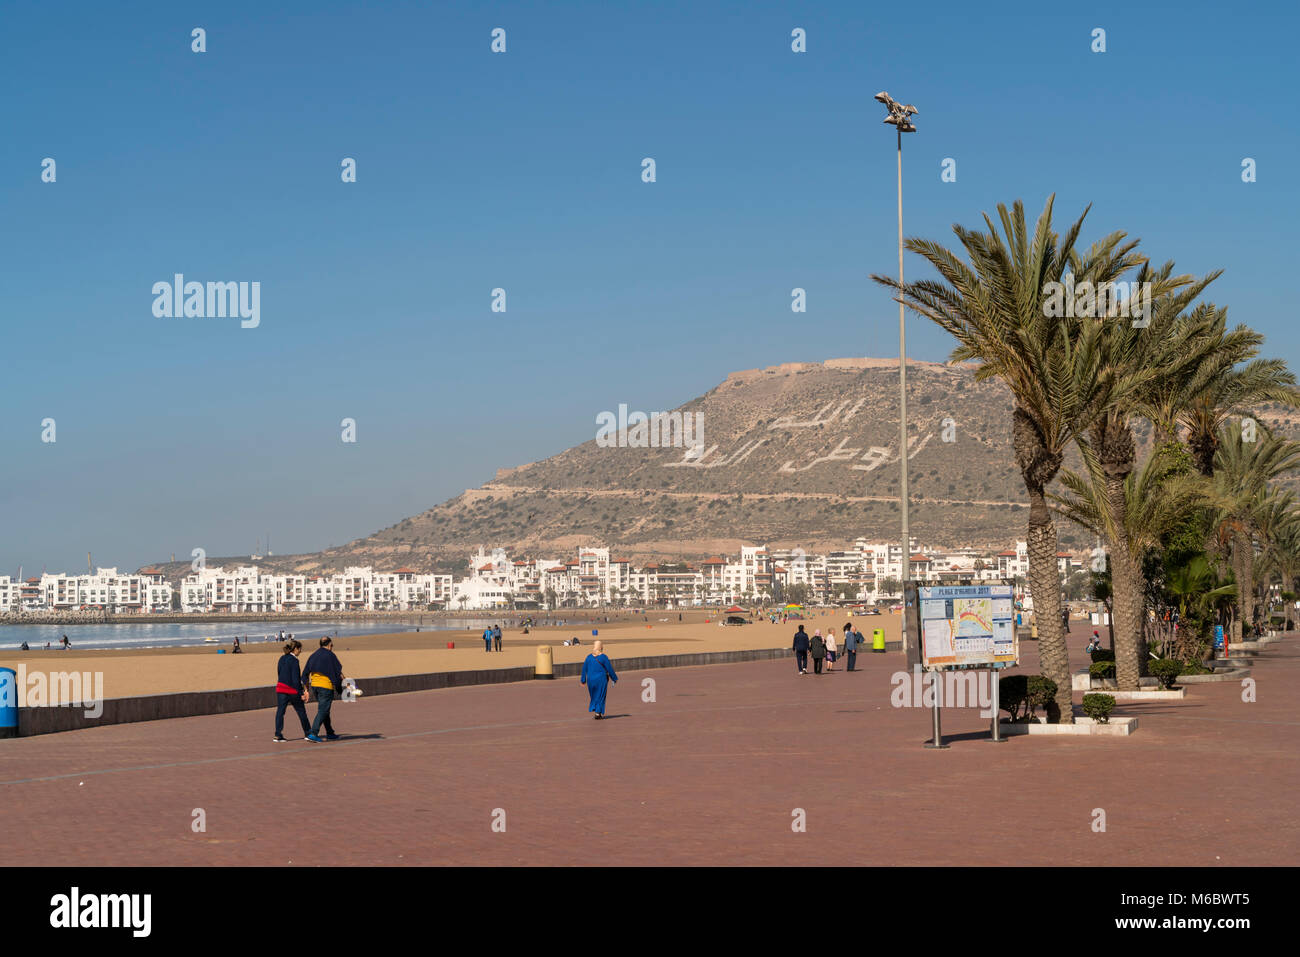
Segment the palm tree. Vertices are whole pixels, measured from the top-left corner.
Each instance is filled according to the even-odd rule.
[[[1149,550],[1159,548],[1164,535],[1194,514],[1206,501],[1205,481],[1199,475],[1187,474],[1175,447],[1159,447],[1148,457],[1142,468],[1126,475],[1120,489],[1120,504],[1116,507],[1112,473],[1107,472],[1090,444],[1080,445],[1086,472],[1063,471],[1060,481],[1069,494],[1051,496],[1056,512],[1110,543],[1110,601],[1117,684],[1120,690],[1137,690],[1146,643],[1144,639],[1145,612],[1143,604],[1146,585],[1142,575],[1142,558]],[[1120,578],[1130,575],[1121,599]],[[1124,615],[1120,610],[1124,600],[1132,603]]]
[[[1178,637],[1175,642],[1175,655],[1181,660],[1187,661],[1199,656],[1199,635],[1191,631],[1192,623],[1203,621],[1211,615],[1223,600],[1236,598],[1236,585],[1220,580],[1207,555],[1201,553],[1191,557],[1187,562],[1168,570],[1165,585],[1167,591],[1177,604],[1180,620]]]
[[[1232,624],[1232,640],[1241,641],[1243,626],[1254,618],[1254,551],[1256,538],[1261,537],[1264,521],[1270,507],[1271,481],[1286,471],[1300,467],[1300,443],[1274,436],[1259,424],[1256,441],[1244,441],[1241,423],[1231,422],[1221,430],[1217,439],[1211,488],[1214,504],[1218,513],[1217,533],[1220,544],[1230,553],[1237,584],[1236,617]]]
[[[1077,324],[1052,309],[1052,290],[1061,288],[1068,269],[1077,283],[1091,282],[1094,289],[1115,281],[1142,262],[1122,233],[1111,233],[1081,256],[1075,256],[1075,246],[1087,209],[1061,237],[1052,228],[1053,197],[1049,198],[1031,236],[1021,202],[998,208],[1002,234],[986,213],[987,233],[953,226],[970,264],[935,242],[908,239],[907,248],[927,259],[943,280],[923,280],[902,285],[890,277],[875,275],[871,278],[897,291],[899,300],[953,335],[958,343],[949,361],[977,360],[976,381],[998,377],[1013,395],[1012,436],[1016,460],[1029,499],[1028,542],[1030,562],[1029,579],[1040,630],[1040,654],[1044,674],[1057,684],[1056,703],[1061,722],[1072,723],[1071,686],[1056,559],[1057,535],[1045,491],[1060,469],[1069,443],[1089,429],[1109,403],[1113,375],[1103,362],[1100,323]]]
[[[1300,577],[1300,511],[1289,509],[1282,514],[1273,517],[1269,524],[1273,529],[1264,553],[1263,560],[1269,573],[1279,577],[1281,593],[1294,592],[1295,581]]]
[[[1186,428],[1188,444],[1201,475],[1212,475],[1218,442],[1224,426],[1231,417],[1249,414],[1251,406],[1264,402],[1278,402],[1293,408],[1300,407],[1300,396],[1294,376],[1281,360],[1255,358],[1264,337],[1242,324],[1229,331],[1226,326],[1226,309],[1206,304],[1188,316],[1179,332],[1189,343],[1199,339],[1199,347],[1194,350],[1200,359],[1178,377],[1170,376],[1159,399],[1151,403],[1157,427],[1171,436],[1175,421]]]
[[[1274,575],[1280,579],[1280,591],[1290,591],[1300,562],[1300,514],[1296,509],[1295,497],[1291,492],[1273,489],[1268,496],[1258,516],[1261,535],[1261,553],[1259,559],[1258,586],[1266,595]],[[1266,614],[1271,612],[1272,606],[1269,602],[1266,607]],[[1255,598],[1265,598],[1256,594]]]
[[[1104,485],[1105,521],[1092,530],[1110,543],[1113,626],[1117,684],[1121,690],[1136,690],[1145,665],[1144,610],[1145,583],[1142,576],[1141,549],[1135,551],[1128,540],[1126,481],[1136,467],[1137,449],[1133,431],[1133,418],[1148,402],[1163,394],[1165,379],[1181,379],[1201,358],[1205,345],[1199,338],[1191,344],[1174,334],[1186,309],[1219,274],[1215,272],[1195,282],[1190,276],[1172,276],[1172,261],[1156,269],[1144,263],[1136,274],[1134,290],[1149,290],[1151,310],[1143,323],[1107,316],[1098,347],[1110,376],[1101,385],[1110,391],[1108,406],[1087,431],[1075,436],[1082,450],[1085,445],[1096,455],[1086,474]],[[1078,334],[1102,327],[1090,317],[1076,319]]]

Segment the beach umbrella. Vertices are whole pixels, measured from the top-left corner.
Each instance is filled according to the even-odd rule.
[[[732,606],[726,609],[726,613],[744,613],[745,609],[733,604]]]
[[[798,604],[791,603],[784,606],[785,610],[802,610],[803,606]]]

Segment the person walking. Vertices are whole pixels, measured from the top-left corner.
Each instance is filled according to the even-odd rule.
[[[303,672],[306,683],[316,691],[317,709],[307,740],[319,743],[323,740],[337,740],[339,736],[335,732],[330,719],[330,714],[333,701],[342,689],[343,674],[340,661],[332,651],[332,640],[327,636],[320,639],[320,646],[308,660]],[[318,737],[323,723],[325,739]]]
[[[857,649],[861,641],[861,635],[853,628],[851,623],[846,623],[844,627],[843,642],[844,651],[846,655],[846,671],[851,672],[855,670]]]
[[[833,672],[833,666],[836,659],[837,649],[834,628],[829,628],[825,640],[826,645],[827,673]]]
[[[826,646],[824,638],[822,637],[820,629],[816,629],[810,641],[810,646],[809,651],[813,661],[814,674],[821,675],[826,652]]]
[[[618,678],[609,659],[603,652],[603,643],[597,640],[592,647],[592,651],[584,661],[579,682],[587,686],[589,694],[589,712],[593,713],[595,719],[603,719],[606,707],[606,696],[609,682],[617,683]]]
[[[500,653],[502,650],[502,630],[499,624],[494,626],[493,631],[493,636],[495,651]]]
[[[273,740],[278,743],[286,740],[283,735],[283,725],[286,708],[292,705],[300,721],[305,739],[312,732],[307,718],[305,704],[307,693],[301,679],[300,665],[298,660],[302,647],[301,641],[291,640],[284,643],[284,652],[278,662],[277,683],[277,708],[275,718],[275,734]]]
[[[793,647],[796,658],[798,673],[803,676],[807,673],[808,655],[810,644],[809,637],[806,633],[802,623],[794,636]]]
[[[485,651],[491,653],[492,649],[493,631],[491,626],[486,626],[482,636],[485,642]]]

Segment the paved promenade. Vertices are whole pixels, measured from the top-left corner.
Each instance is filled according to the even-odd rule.
[[[673,864],[897,864],[1279,865],[1300,863],[1300,828],[1294,811],[1300,776],[1294,695],[1300,671],[1295,638],[1271,645],[1256,658],[1257,703],[1244,703],[1237,683],[1193,685],[1184,701],[1118,706],[1117,712],[1141,716],[1141,729],[1132,737],[1016,737],[999,746],[986,741],[988,722],[972,710],[944,713],[950,751],[927,750],[928,712],[890,707],[890,675],[902,667],[900,655],[862,655],[860,673],[799,677],[788,660],[626,673],[611,692],[609,721],[590,720],[584,690],[575,679],[473,687],[389,696],[336,707],[340,742],[314,746],[297,738],[274,745],[270,711],[123,725],[0,742],[0,865]],[[1035,643],[1025,642],[1022,670],[1037,670]],[[642,702],[641,678],[654,678],[656,702]],[[807,833],[792,832],[795,808],[806,811]],[[1091,830],[1096,807],[1107,812],[1106,833]],[[191,830],[196,807],[206,814],[206,832]],[[492,830],[494,809],[505,812],[505,832]]]

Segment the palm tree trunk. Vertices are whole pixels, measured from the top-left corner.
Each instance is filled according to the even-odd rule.
[[[1108,506],[1115,530],[1110,554],[1113,619],[1115,626],[1116,677],[1118,690],[1137,691],[1141,667],[1139,653],[1141,623],[1139,619],[1140,593],[1135,587],[1136,569],[1129,553],[1128,538],[1124,522],[1125,512],[1124,479],[1116,475],[1107,475],[1105,480]]]
[[[1058,546],[1057,532],[1047,505],[1043,485],[1031,485],[1026,481],[1030,505],[1028,531],[1029,579],[1039,631],[1040,664],[1043,675],[1056,683],[1057,690],[1055,700],[1059,710],[1061,723],[1073,723],[1072,692],[1068,653],[1061,617],[1060,585],[1056,554]]]
[[[1248,629],[1254,624],[1256,617],[1257,596],[1254,578],[1254,552],[1253,543],[1250,533],[1242,535],[1242,564],[1245,587],[1246,602],[1243,608],[1243,628]]]
[[[1231,628],[1231,639],[1233,643],[1242,641],[1247,615],[1247,608],[1250,602],[1248,588],[1248,572],[1245,566],[1243,540],[1247,537],[1239,532],[1233,534],[1231,549],[1231,560],[1237,587],[1237,594],[1234,600],[1234,618]]]

